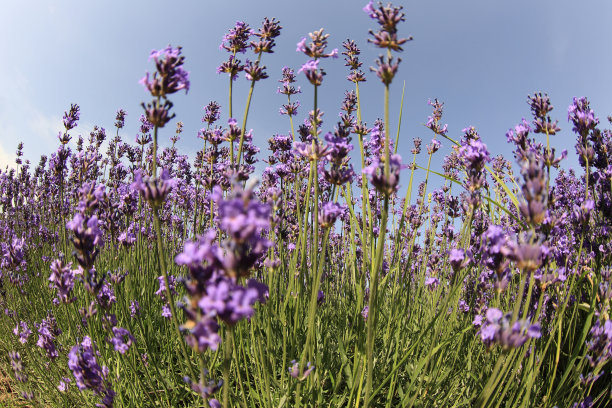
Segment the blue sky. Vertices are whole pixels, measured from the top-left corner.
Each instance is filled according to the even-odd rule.
[[[265,16],[278,18],[283,28],[275,53],[262,58],[270,78],[257,84],[247,127],[253,129],[256,142],[265,153],[268,138],[277,133],[288,133],[290,123],[277,112],[285,98],[275,92],[283,65],[297,69],[307,58],[294,50],[299,39],[322,26],[330,35],[330,48],[340,47],[345,38],[354,39],[361,48],[364,67],[371,66],[379,51],[366,42],[369,28],[377,28],[362,10],[366,0],[302,1],[139,1],[44,1],[4,0],[0,9],[0,41],[5,54],[0,63],[0,167],[13,163],[17,142],[24,141],[26,157],[35,164],[41,154],[48,154],[57,147],[57,133],[62,127],[61,117],[73,102],[81,106],[81,123],[71,134],[87,136],[95,124],[112,133],[115,113],[120,107],[128,111],[126,127],[121,133],[125,141],[134,142],[142,109],[140,103],[149,99],[138,79],[155,67],[147,60],[151,49],[181,45],[191,79],[191,91],[173,95],[177,117],[160,135],[160,143],[168,145],[176,119],[186,124],[178,149],[192,157],[202,142],[196,137],[204,107],[212,99],[222,104],[222,120],[227,120],[227,77],[216,74],[215,69],[228,55],[218,48],[222,35],[240,19],[257,28]],[[407,83],[399,153],[408,160],[413,137],[419,136],[427,143],[432,135],[423,125],[431,111],[426,101],[437,98],[445,102],[444,123],[449,123],[449,135],[458,138],[464,126],[475,125],[491,152],[511,155],[504,133],[524,117],[529,118],[527,95],[542,90],[550,95],[562,132],[552,139],[555,146],[568,149],[571,158],[566,165],[575,165],[574,138],[567,120],[567,108],[574,96],[586,96],[603,123],[612,110],[612,47],[612,2],[604,0],[582,1],[509,1],[473,0],[451,1],[395,1],[405,7],[406,20],[399,28],[401,36],[413,35],[415,40],[405,45],[400,70],[392,85],[392,120],[396,121],[403,82]],[[328,72],[319,94],[327,131],[332,129],[345,90],[352,89],[342,59],[326,60],[321,64]],[[370,72],[362,90],[364,118],[369,124],[382,115],[383,87]],[[241,115],[249,86],[243,76],[235,84],[234,110]],[[298,84],[302,86],[300,120],[312,106],[312,88],[300,74]],[[451,147],[443,142],[443,154]]]

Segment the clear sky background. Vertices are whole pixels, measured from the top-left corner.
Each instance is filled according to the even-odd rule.
[[[0,41],[4,51],[0,63],[0,168],[12,163],[19,140],[25,143],[25,156],[35,164],[41,154],[49,154],[58,147],[57,134],[62,128],[62,115],[72,102],[81,105],[81,122],[71,134],[87,136],[95,124],[105,128],[112,136],[116,110],[122,108],[128,111],[126,126],[121,133],[125,141],[134,142],[142,110],[140,103],[150,98],[138,82],[145,72],[155,70],[148,58],[151,49],[182,45],[191,79],[190,92],[171,95],[177,117],[160,135],[160,144],[168,146],[177,119],[186,125],[178,148],[192,157],[202,143],[196,136],[201,124],[202,108],[213,99],[222,105],[222,120],[227,121],[228,76],[216,74],[216,68],[228,55],[218,48],[224,33],[240,19],[257,28],[265,16],[279,19],[283,29],[274,54],[262,57],[270,78],[257,84],[247,127],[254,130],[256,144],[266,153],[267,139],[276,133],[289,133],[289,121],[277,113],[285,98],[275,92],[283,65],[298,69],[307,57],[295,51],[297,42],[309,32],[323,27],[330,35],[330,48],[341,48],[342,41],[350,37],[361,47],[364,69],[372,65],[379,51],[366,42],[369,29],[377,26],[362,10],[367,0],[257,1],[166,1],[148,0],[66,1],[2,0],[0,7]],[[458,139],[463,128],[474,124],[492,153],[512,154],[504,133],[525,117],[530,117],[527,95],[542,90],[550,95],[562,132],[552,139],[555,147],[568,149],[571,158],[565,165],[575,166],[574,137],[566,113],[573,96],[587,96],[602,123],[612,111],[612,2],[605,0],[565,1],[430,0],[394,2],[404,6],[406,21],[398,28],[401,36],[413,35],[415,40],[405,45],[400,70],[392,85],[392,119],[396,124],[402,85],[407,84],[399,151],[407,162],[414,135],[428,143],[432,135],[423,125],[431,111],[426,101],[437,98],[445,102],[444,123],[449,123],[449,135]],[[342,59],[322,61],[328,73],[319,94],[324,115],[324,131],[333,129],[345,89],[353,89]],[[383,86],[371,72],[362,88],[364,120],[369,124],[382,115]],[[298,78],[303,91],[298,97],[302,104],[297,121],[301,122],[312,107],[312,87],[301,74]],[[235,86],[234,108],[241,118],[249,83],[241,76]],[[450,144],[443,141],[443,153],[449,152]]]

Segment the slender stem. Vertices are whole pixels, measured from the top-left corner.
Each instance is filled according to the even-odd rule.
[[[223,408],[229,408],[230,390],[230,375],[231,365],[233,350],[233,328],[230,326],[228,326],[225,335],[226,337],[224,343],[223,377],[224,379],[223,390]]]
[[[376,325],[377,315],[378,281],[378,273],[381,266],[384,255],[385,237],[388,217],[389,203],[389,192],[385,192],[384,204],[380,226],[380,233],[378,240],[375,259],[370,274],[370,295],[368,309],[367,334],[366,343],[366,368],[367,372],[366,385],[364,399],[364,408],[370,407],[370,395],[372,391],[373,378],[374,374],[374,334]],[[384,114],[385,118],[385,151],[384,176],[385,180],[389,180],[390,170],[390,162],[389,139],[390,135],[389,128],[389,86],[387,83],[385,87],[384,104],[385,110]]]
[[[176,335],[178,339],[184,359],[192,379],[196,378],[195,372],[190,362],[190,360],[185,343],[182,337],[172,293],[170,289],[166,261],[161,232],[161,226],[159,214],[159,206],[153,203],[152,208],[153,210],[154,226],[156,233],[159,266],[161,270],[165,286],[165,291],[171,311],[171,317]],[[157,144],[158,128],[157,124],[154,128],[153,171],[153,176],[156,177],[157,167]]]
[[[237,158],[237,165],[239,166],[241,162],[241,157],[243,148],[244,136],[245,135],[247,119],[249,111],[253,93],[256,81],[254,78],[251,82],[251,84],[248,95],[244,113],[243,117],[243,121],[241,129],[241,133]],[[263,51],[260,51],[257,58],[257,63],[260,62]]]
[[[246,129],[247,118],[253,93],[255,81],[253,81],[249,91],[246,104],[245,109],[241,131],[238,151],[237,156],[237,165],[239,166],[241,162],[241,159],[243,147],[244,137]]]
[[[230,73],[229,84],[229,119],[233,118],[232,96],[233,90],[233,79]],[[234,163],[234,155],[233,140],[230,140],[230,159],[232,167],[233,167]]]
[[[364,248],[364,253],[369,254],[370,237],[372,236],[372,229],[373,225],[372,220],[371,208],[368,191],[368,180],[365,174],[362,173],[362,207],[363,229],[363,235],[362,244]],[[358,81],[355,85],[357,100],[357,118],[360,123],[362,119],[361,110],[361,105],[359,84]],[[362,169],[366,167],[365,162],[365,156],[363,138],[363,134],[359,134],[359,142],[361,162]],[[367,261],[368,257],[364,257],[362,264],[363,268],[362,273],[365,277],[369,265]]]
[[[158,127],[156,124],[154,128],[153,147],[152,177],[157,177],[157,155],[158,141],[157,143],[158,135]],[[156,100],[156,108],[159,108],[160,102],[160,97],[158,96]],[[144,150],[144,145],[143,148]]]
[[[292,140],[295,141],[295,136],[294,125],[292,115],[288,115],[289,117],[291,130]],[[291,100],[290,95],[287,95],[288,100],[288,104],[292,103],[291,102]]]

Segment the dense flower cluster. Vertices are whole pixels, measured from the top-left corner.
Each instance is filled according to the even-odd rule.
[[[504,315],[499,309],[493,308],[489,308],[486,314],[486,320],[482,325],[480,329],[480,335],[483,343],[489,347],[495,344],[499,344],[503,348],[516,348],[521,346],[530,338],[537,338],[541,337],[541,330],[539,325],[529,325],[524,321],[518,321],[512,322],[512,317],[511,313]]]
[[[260,260],[270,245],[269,241],[262,237],[262,232],[270,226],[270,211],[269,207],[254,200],[252,190],[237,191],[233,197],[223,198],[221,191],[217,189],[215,193],[219,217],[217,221],[220,228],[228,236],[220,247],[216,242],[217,234],[214,230],[210,230],[196,241],[186,241],[183,252],[175,257],[176,264],[188,266],[191,278],[185,284],[189,298],[184,310],[189,319],[183,327],[188,330],[186,341],[200,352],[209,348],[216,350],[221,339],[218,333],[219,328],[217,318],[229,325],[234,325],[242,319],[251,317],[254,312],[253,306],[256,301],[265,302],[266,286],[252,279],[248,281],[247,288],[238,284],[238,279],[248,276],[253,265]]]
[[[115,395],[110,383],[107,379],[108,375],[108,367],[100,367],[97,361],[96,354],[92,340],[86,335],[82,342],[74,346],[70,351],[68,355],[68,366],[72,372],[75,379],[76,386],[81,390],[90,390],[101,398],[101,403],[95,405],[101,407],[112,407]]]

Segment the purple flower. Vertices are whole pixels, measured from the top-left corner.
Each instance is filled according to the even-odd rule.
[[[507,141],[513,143],[518,146],[520,146],[524,149],[526,148],[527,140],[528,135],[531,130],[528,122],[523,118],[521,123],[515,126],[514,131],[511,128],[506,134]]]
[[[298,109],[300,105],[299,101],[289,103],[281,105],[283,106],[278,110],[281,115],[296,116],[298,113]]]
[[[242,21],[237,21],[234,27],[230,29],[228,33],[224,35],[219,49],[224,49],[233,54],[240,53],[245,53],[250,46],[249,41],[249,37],[255,33],[253,31],[248,24]]]
[[[147,72],[140,82],[154,97],[162,96],[164,97],[183,89],[187,92],[190,85],[188,72],[183,69],[184,58],[181,54],[182,47],[173,48],[169,45],[167,48],[159,50],[152,50],[149,59],[154,59],[157,70],[154,74],[151,81],[149,79],[149,73]]]
[[[155,295],[159,296],[163,299],[162,300],[166,301],[166,286],[164,276],[159,276],[158,279],[159,284],[159,288],[155,293]],[[173,275],[168,275],[168,281],[171,293],[175,296],[177,294],[176,289],[176,279]]]
[[[125,119],[126,114],[127,116],[127,112],[125,110],[121,109],[117,111],[115,126],[116,128],[120,129],[124,127]]]
[[[28,377],[25,371],[25,368],[20,355],[19,352],[11,351],[10,350],[9,354],[10,363],[15,375],[16,380],[23,383],[27,382]]]
[[[57,389],[61,392],[66,392],[66,391],[71,380],[69,377],[62,377],[57,387]]]
[[[424,284],[431,290],[435,290],[439,284],[439,279],[435,277],[429,277],[425,279]]]
[[[100,306],[104,309],[108,310],[117,300],[113,290],[112,286],[107,283],[104,283],[99,290],[97,294],[97,301]]]
[[[131,246],[136,240],[136,236],[133,232],[129,231],[124,231],[119,235],[118,240],[120,243],[126,246]]]
[[[58,138],[62,146],[68,143],[71,139],[71,137],[68,133],[70,130],[76,127],[80,116],[80,110],[79,106],[75,104],[71,104],[71,107],[69,111],[64,113],[63,122],[65,130],[63,133],[59,131]]]
[[[441,145],[441,143],[439,140],[435,139],[433,139],[430,145],[427,145],[427,148],[428,154],[432,154],[436,152],[440,149]]]
[[[216,101],[212,101],[204,108],[205,114],[203,118],[202,117],[202,122],[206,122],[210,125],[214,124],[220,117],[220,106]]]
[[[322,228],[328,228],[332,226],[336,222],[337,218],[343,214],[346,210],[346,207],[332,202],[328,202],[323,204],[322,203],[318,216],[318,221]]]
[[[321,290],[320,289],[317,295],[317,303],[319,306],[324,304],[325,302],[325,293]]]
[[[363,10],[370,18],[375,19],[377,18],[376,10],[374,8],[373,1],[371,0],[363,7]]]
[[[509,242],[507,247],[504,251],[510,260],[515,261],[518,268],[522,271],[529,273],[536,271],[542,264],[547,255],[548,251],[547,247],[544,246],[537,243],[532,244],[530,243],[521,243]]]
[[[134,318],[140,314],[140,306],[138,301],[134,300],[130,302],[130,317],[133,318]]]
[[[338,50],[334,49],[331,53],[326,53],[325,50],[328,44],[329,34],[323,34],[324,29],[321,29],[308,34],[310,38],[311,42],[306,45],[306,38],[303,38],[297,45],[296,52],[303,52],[307,56],[313,60],[318,60],[322,58],[329,58],[327,57],[337,58]]]
[[[69,112],[64,112],[63,123],[66,131],[70,130],[76,127],[78,121],[80,117],[80,110],[79,106],[75,104],[71,104]]]
[[[355,175],[352,165],[348,164],[350,165],[342,167],[333,164],[329,170],[325,169],[323,170],[323,174],[326,181],[332,184],[339,185],[339,186],[351,181],[354,179]]]
[[[24,321],[20,321],[17,325],[13,330],[14,335],[18,336],[19,338],[19,342],[22,344],[26,344],[29,337],[32,333],[32,332],[28,327],[27,323]]]
[[[211,396],[221,389],[223,385],[222,379],[217,382],[213,380],[206,381],[205,379],[208,375],[208,371],[204,370],[201,377],[199,382],[194,382],[187,376],[183,378],[186,383],[190,385],[191,389],[203,398],[203,399],[208,401],[208,405],[212,408],[221,408],[221,405],[217,399],[211,398]]]
[[[584,225],[588,225],[592,213],[594,209],[595,204],[593,200],[586,200],[582,202],[581,201],[580,206],[574,204],[573,213],[573,217],[577,222],[579,224]]]
[[[75,382],[79,390],[84,390],[88,389],[92,391],[97,395],[102,397],[102,406],[112,407],[114,392],[111,387],[109,382],[105,380],[107,371],[106,367],[100,367],[97,361],[95,351],[91,339],[86,335],[82,342],[72,347],[68,355],[68,366],[72,372],[75,378]]]
[[[247,80],[254,81],[258,81],[269,77],[265,71],[266,66],[260,66],[259,61],[255,61],[255,62],[247,60],[244,69],[246,76]]]
[[[467,143],[461,146],[459,150],[459,156],[468,170],[480,173],[484,167],[486,163],[490,161],[489,153],[486,145],[479,140],[471,139]]]
[[[589,396],[579,403],[577,402],[572,405],[572,408],[591,408],[592,406],[593,401],[591,397]]]
[[[144,176],[140,169],[135,172],[134,182],[131,185],[134,190],[139,191],[144,199],[150,202],[154,205],[160,205],[165,201],[166,197],[176,185],[176,181],[171,177],[168,169],[163,169],[159,178],[156,178],[148,176]]]
[[[370,34],[375,38],[367,40],[380,48],[386,48],[395,51],[402,51],[401,45],[408,41],[412,40],[412,37],[398,39],[397,32],[397,24],[402,21],[405,21],[404,15],[401,11],[403,7],[396,7],[390,4],[384,6],[379,2],[377,7],[374,7],[373,2],[371,1],[362,9],[368,16],[379,23],[380,29],[377,33],[370,30]]]
[[[271,209],[269,204],[262,203],[255,199],[252,188],[243,190],[238,186],[229,197],[223,198],[222,190],[217,186],[213,191],[213,200],[217,203],[218,213],[218,222],[220,229],[227,234],[228,238],[222,245],[225,251],[216,257],[227,276],[235,277],[248,276],[252,267],[266,252],[272,243],[261,235],[270,227]]]
[[[289,363],[292,365],[288,369],[291,376],[292,377],[299,380],[300,381],[302,381],[307,378],[310,373],[314,370],[315,366],[313,365],[309,362],[307,362],[306,367],[306,368],[300,376],[300,372],[299,363],[295,360],[293,360]]]
[[[298,154],[310,160],[318,160],[323,157],[327,155],[329,147],[324,145],[315,143],[314,148],[312,143],[298,142],[297,141],[293,143],[293,150]]]
[[[361,313],[363,319],[367,321],[369,314],[369,306],[366,305],[363,309]]]
[[[135,340],[135,339],[132,335],[127,329],[118,327],[113,327],[112,330],[114,336],[107,341],[113,345],[115,350],[122,354],[126,353]]]
[[[541,335],[541,330],[539,324],[529,325],[526,321],[522,320],[511,323],[512,313],[504,315],[502,311],[496,308],[489,308],[486,313],[486,322],[483,323],[479,332],[482,341],[488,347],[492,347],[495,343],[500,345],[505,349],[521,347],[529,338],[539,338]]]
[[[592,327],[589,333],[591,337],[587,344],[588,349],[587,358],[591,367],[599,366],[604,364],[608,361],[612,360],[612,320],[606,320],[603,323],[600,317]]]
[[[301,41],[297,43],[296,53],[297,52],[301,52],[305,53],[306,51],[306,41],[307,41],[306,37],[303,37]]]
[[[92,240],[93,245],[100,245],[101,241],[102,233],[98,226],[99,222],[97,216],[93,216],[89,219],[85,219],[82,214],[76,213],[72,220],[67,222],[66,226],[68,229],[73,231],[77,234],[88,238]]]
[[[3,258],[0,261],[0,267],[8,269],[13,268],[20,268],[25,266],[25,251],[26,247],[25,244],[25,240],[22,238],[13,237],[9,245],[3,242],[1,245]]]
[[[255,32],[252,34],[259,38],[259,41],[253,42],[255,41],[249,42],[252,49],[255,54],[266,53],[272,53],[275,45],[274,39],[279,36],[282,28],[279,22],[274,18],[270,19],[265,17],[261,27]]]
[[[248,193],[236,195],[236,197],[224,200],[218,200],[219,226],[224,231],[234,240],[238,243],[246,242],[252,239],[262,231],[270,227],[270,209],[269,205],[260,203],[249,198]]]
[[[277,81],[282,83],[285,85],[289,85],[296,82],[294,70],[286,66],[282,68],[282,76],[281,80]],[[297,92],[294,88],[294,92],[288,93],[284,93],[287,94],[295,94],[300,92],[298,88]],[[279,93],[283,93],[285,92],[281,92]]]
[[[464,129],[465,134],[458,152],[458,157],[464,166],[466,173],[466,187],[470,195],[467,203],[470,207],[475,208],[479,206],[481,201],[479,191],[486,183],[484,170],[485,164],[491,161],[486,145],[481,142],[479,137],[473,128]]]
[[[462,299],[461,299],[458,304],[458,310],[459,310],[464,313],[468,313],[470,310],[470,308],[468,304]]]
[[[217,69],[217,74],[224,73],[228,73],[233,81],[238,78],[238,73],[244,71],[244,65],[241,64],[241,61],[236,58],[232,55],[230,55],[227,61],[223,62]]]
[[[317,66],[319,65],[319,59],[315,60],[310,60],[303,64],[297,73],[303,72],[311,84],[318,86],[322,84],[323,77],[325,74],[325,72]]]
[[[327,143],[328,152],[326,157],[329,161],[337,165],[342,165],[346,162],[346,158],[349,153],[353,150],[353,146],[350,142],[350,139],[345,137],[341,137],[331,133],[329,133],[324,136]]]
[[[209,315],[217,316],[226,323],[232,325],[245,318],[250,318],[254,313],[253,305],[256,301],[261,300],[264,290],[267,290],[264,285],[258,286],[250,285],[250,287],[246,288],[234,283],[232,279],[228,278],[221,278],[216,282],[210,282],[206,289],[206,295],[201,298],[198,304],[204,314]]]
[[[455,248],[450,250],[448,259],[454,271],[457,271],[464,267],[465,254],[463,249],[455,249]]]
[[[58,328],[57,323],[54,317],[50,313],[45,320],[44,318],[41,323],[37,326],[39,337],[37,342],[37,346],[43,348],[49,358],[54,359],[59,355],[54,343],[55,339],[62,331]]]
[[[74,272],[70,269],[73,263],[64,264],[61,260],[57,259],[51,263],[50,268],[52,272],[49,278],[50,283],[49,287],[58,290],[58,299],[63,303],[70,303],[77,298],[70,296],[74,286]]]
[[[175,262],[179,265],[184,265],[189,267],[191,274],[199,280],[207,280],[212,274],[213,270],[204,266],[205,262],[211,265],[218,266],[221,262],[223,255],[222,251],[215,242],[217,235],[216,231],[211,229],[201,236],[199,236],[197,241],[187,241],[182,252],[175,257]]]
[[[399,176],[400,172],[404,167],[401,162],[401,156],[397,154],[392,154],[389,162],[390,170],[389,175],[387,178],[384,173],[384,163],[377,157],[374,158],[371,165],[363,169],[362,172],[367,175],[369,180],[376,189],[382,193],[388,196],[397,191],[399,183]]]
[[[189,329],[189,333],[186,337],[186,341],[189,346],[196,349],[200,352],[204,352],[208,349],[217,350],[218,346],[221,342],[221,338],[218,333],[219,327],[214,316],[208,315],[204,315],[201,319],[194,323],[192,327]]]
[[[439,122],[442,116],[443,110],[443,103],[439,102],[438,99],[434,99],[434,101],[428,101],[428,104],[433,107],[433,115],[428,117],[428,120],[425,126],[432,130],[435,134],[440,135],[446,135],[447,131],[448,125],[445,124],[441,129]]]
[[[550,100],[547,94],[543,94],[541,93],[535,93],[534,96],[528,96],[528,102],[530,105],[534,119],[533,123],[534,125],[534,133],[545,133],[549,135],[555,135],[560,129],[557,125],[557,121],[553,122],[548,114],[554,107],[550,104]]]
[[[402,59],[398,57],[395,63],[393,57],[384,57],[381,55],[375,62],[377,66],[376,68],[370,66],[370,70],[376,73],[377,77],[381,80],[381,82],[387,86],[391,84],[393,79],[397,72]]]
[[[105,188],[103,184],[98,185],[93,182],[85,183],[79,191],[80,198],[74,218],[66,223],[66,227],[74,233],[72,241],[76,251],[76,257],[79,264],[85,271],[91,270],[98,253],[96,246],[103,246],[102,232],[99,227],[98,209],[105,196]]]
[[[573,97],[573,104],[568,109],[568,121],[572,121],[574,126],[573,131],[583,136],[596,127],[599,123],[599,119],[595,117],[594,112],[589,106],[589,102],[586,97],[577,98]]]

